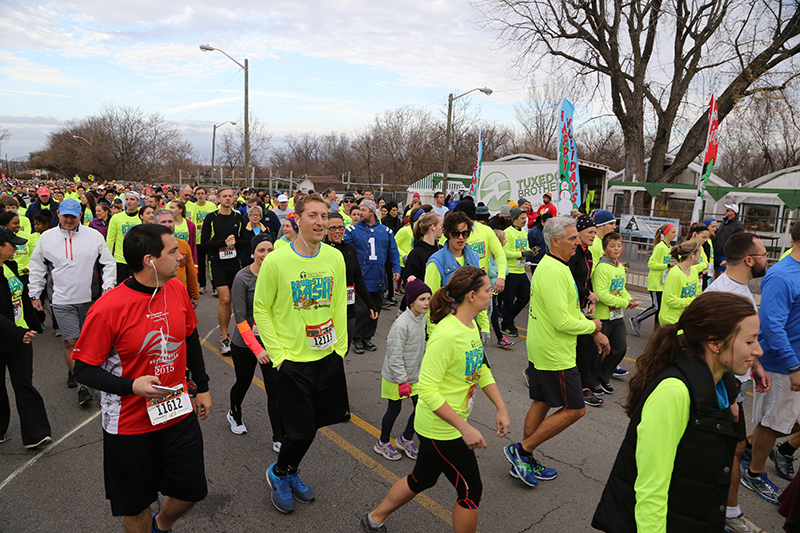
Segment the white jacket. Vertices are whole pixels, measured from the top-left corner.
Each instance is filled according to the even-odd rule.
[[[426,314],[421,314],[415,317],[411,309],[407,308],[395,321],[391,327],[387,339],[387,350],[382,370],[382,377],[392,383],[401,384],[405,382],[412,383],[418,382],[420,368],[426,345]]]
[[[39,299],[47,283],[45,277],[49,271],[51,275],[50,284],[52,288],[52,305],[63,305],[87,303],[92,302],[92,285],[96,262],[101,263],[103,270],[102,290],[109,290],[116,285],[116,264],[103,236],[95,229],[80,225],[76,231],[66,231],[59,225],[44,232],[40,237],[31,256],[29,271],[30,275],[29,292],[31,299]]]

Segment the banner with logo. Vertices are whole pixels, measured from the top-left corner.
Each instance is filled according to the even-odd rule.
[[[619,231],[623,236],[630,237],[637,237],[649,239],[653,239],[657,230],[665,223],[673,224],[676,228],[680,227],[680,219],[622,214],[620,221]]]
[[[712,94],[709,107],[709,124],[702,173],[698,185],[698,192],[693,209],[692,222],[699,222],[702,215],[703,198],[708,181],[715,165],[718,149],[718,110],[715,96]]]
[[[482,127],[479,131],[479,136],[477,148],[476,153],[476,161],[474,166],[472,178],[469,191],[469,196],[475,197],[477,192],[478,186],[478,182],[480,174],[482,158],[483,140]]]
[[[554,199],[559,213],[569,213],[571,209],[579,207],[581,203],[579,170],[576,146],[573,133],[573,122],[574,105],[566,99],[563,99],[559,119],[559,182],[559,193],[557,199]]]

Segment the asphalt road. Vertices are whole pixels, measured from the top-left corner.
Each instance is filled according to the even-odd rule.
[[[175,531],[214,531],[358,532],[358,520],[381,500],[393,482],[411,472],[414,463],[407,458],[392,463],[372,452],[385,407],[379,391],[386,336],[397,308],[381,313],[375,353],[352,354],[345,360],[353,421],[321,430],[301,467],[302,478],[315,490],[318,499],[309,505],[298,504],[293,515],[282,515],[272,507],[264,469],[277,458],[272,449],[265,397],[258,376],[242,406],[248,433],[239,437],[231,433],[225,415],[234,374],[230,359],[219,355],[215,298],[208,293],[202,297],[198,312],[200,334],[208,340],[204,347],[214,406],[210,417],[202,423],[209,496],[175,527]],[[477,451],[484,487],[479,522],[480,532],[547,531],[551,533],[591,531],[590,521],[629,421],[618,404],[627,393],[627,378],[612,381],[616,389],[602,408],[587,408],[586,416],[534,453],[541,462],[558,470],[558,477],[532,489],[509,477],[502,447],[521,438],[523,419],[530,404],[522,372],[526,365],[525,339],[521,337],[510,351],[491,347],[486,351],[513,423],[510,435],[501,439],[494,435],[494,408],[487,398],[480,396],[470,421],[484,433],[490,447]],[[82,407],[77,405],[77,392],[67,388],[62,340],[55,338],[48,319],[48,330],[34,341],[34,383],[45,398],[55,443],[44,450],[28,451],[21,446],[18,417],[12,401],[11,439],[0,446],[0,531],[50,532],[95,531],[122,531],[120,521],[112,517],[103,487],[101,431],[98,400]],[[394,514],[387,523],[388,531],[431,532],[448,531],[455,492],[443,476],[437,485]],[[740,503],[748,517],[767,531],[779,532],[783,521],[775,507],[741,487]],[[652,329],[652,319],[643,326],[643,338],[629,334],[629,355],[622,365],[631,370]],[[400,414],[394,434],[400,434],[411,404]],[[788,485],[767,464],[772,479],[781,487]],[[745,409],[749,418],[751,411],[748,399]],[[525,326],[522,313],[517,325]]]

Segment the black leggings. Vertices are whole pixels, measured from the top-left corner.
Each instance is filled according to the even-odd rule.
[[[234,365],[236,380],[230,391],[230,404],[231,410],[241,410],[241,405],[253,379],[258,362],[255,356],[249,348],[242,348],[231,342],[231,355]],[[267,395],[267,407],[273,434],[273,442],[283,442],[285,438],[280,412],[278,405],[277,384],[275,370],[271,362],[266,364],[260,364],[264,385]]]
[[[308,439],[288,440],[283,443],[278,458],[276,466],[279,471],[284,472],[296,471],[300,463],[312,444],[314,439]]]
[[[435,485],[440,474],[444,473],[456,490],[458,499],[457,504],[463,508],[477,510],[480,502],[482,491],[482,483],[474,451],[468,448],[462,438],[451,440],[432,440],[420,435],[419,454],[412,473],[406,478],[410,490],[415,493],[419,493]]]
[[[394,424],[402,409],[402,400],[393,400],[389,399],[387,409],[382,420],[380,441],[384,443],[388,443],[390,439],[390,434]],[[411,440],[414,435],[414,415],[416,410],[413,410],[409,418],[405,429],[402,435],[406,440]],[[411,399],[414,409],[417,406],[418,395],[413,395]]]
[[[531,286],[530,281],[525,273],[517,274],[508,273],[504,290],[502,294],[504,298],[502,313],[502,329],[508,329],[513,332],[517,329],[514,323],[516,317],[529,302]]]
[[[502,304],[503,300],[502,296],[494,295],[493,293],[492,300],[492,312],[490,317],[492,326],[497,337],[498,341],[503,338],[503,335],[500,324],[499,319],[502,312]]]
[[[640,323],[651,316],[655,316],[656,325],[658,325],[658,315],[661,305],[663,292],[659,291],[650,291],[652,305],[634,318],[637,323]]]

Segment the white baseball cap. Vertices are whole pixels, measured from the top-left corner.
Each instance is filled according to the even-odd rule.
[[[738,214],[739,210],[738,205],[734,204],[726,204],[724,208],[729,209]]]
[[[288,202],[289,200],[287,196],[288,195],[282,194],[278,196],[277,201],[280,202]]]

